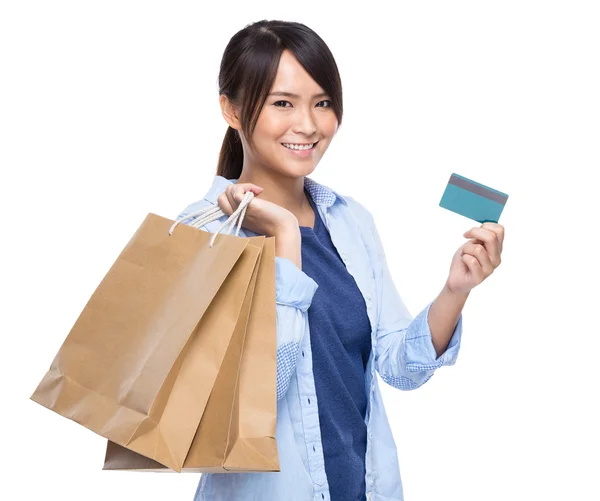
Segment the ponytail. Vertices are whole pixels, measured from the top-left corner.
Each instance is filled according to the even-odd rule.
[[[225,135],[220,152],[216,174],[224,177],[227,179],[238,179],[242,173],[243,165],[243,147],[237,130],[229,126]]]

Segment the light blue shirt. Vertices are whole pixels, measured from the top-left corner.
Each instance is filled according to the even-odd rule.
[[[365,421],[367,426],[366,472],[365,476],[367,499],[373,501],[404,501],[396,446],[386,415],[375,372],[379,373],[384,382],[401,390],[413,390],[428,382],[438,367],[455,364],[459,352],[462,329],[462,312],[445,353],[437,359],[427,318],[433,300],[413,319],[398,293],[387,266],[384,250],[372,216],[368,210],[350,196],[343,196],[306,176],[304,185],[311,195],[334,244],[348,271],[354,278],[364,298],[371,327],[371,352],[365,373],[365,389],[368,399]],[[330,501],[328,483],[325,471],[311,354],[310,334],[307,312],[318,284],[288,259],[277,256],[275,260],[276,276],[277,366],[277,410],[276,433],[280,465],[280,472],[248,473],[206,473],[201,475],[194,501]],[[238,180],[215,176],[213,185],[203,199],[189,205],[179,214],[178,219],[209,206],[218,206],[217,198],[228,186]],[[213,234],[228,217],[224,216],[201,228]],[[259,235],[242,227],[238,236],[249,237]],[[194,221],[192,217],[182,220],[186,225]]]

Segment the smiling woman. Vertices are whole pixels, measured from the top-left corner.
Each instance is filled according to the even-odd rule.
[[[219,79],[219,97],[222,114],[228,125],[219,156],[215,182],[202,199],[187,206],[176,219],[192,225],[198,211],[221,209],[225,215],[198,228],[213,233],[240,205],[248,190],[255,194],[245,209],[240,237],[275,236],[277,344],[277,407],[276,434],[280,472],[202,473],[194,501],[366,501],[402,501],[403,494],[396,448],[378,387],[375,371],[390,385],[401,390],[414,390],[428,381],[439,366],[454,364],[459,348],[462,325],[460,316],[445,350],[437,356],[427,318],[432,302],[413,320],[393,285],[372,215],[352,197],[342,195],[309,177],[327,150],[342,122],[342,84],[336,63],[326,43],[312,30],[301,23],[264,20],[247,26],[232,37],[223,54]]]

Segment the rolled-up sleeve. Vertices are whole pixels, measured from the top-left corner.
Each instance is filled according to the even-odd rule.
[[[376,331],[376,341],[374,349],[374,364],[383,381],[400,390],[412,390],[421,386],[432,377],[436,369],[442,366],[455,364],[461,344],[463,317],[461,312],[450,341],[444,353],[437,357],[428,320],[428,316],[433,300],[415,317],[411,315],[399,294],[390,273],[380,236],[371,214],[363,207],[365,218],[364,224],[371,236],[373,265],[376,278],[379,310],[379,319]]]
[[[301,270],[289,259],[284,257],[276,256],[275,260],[276,270],[276,303],[295,307],[303,311],[307,311],[311,303],[314,294],[318,286],[314,280]]]
[[[405,355],[406,361],[406,370],[410,372],[430,371],[445,365],[454,365],[457,359],[459,350],[462,333],[462,311],[460,315],[446,350],[438,357],[432,341],[432,336],[428,319],[429,311],[433,303],[433,301],[412,320],[407,330],[405,341],[406,345]]]
[[[309,330],[308,321],[308,310],[318,286],[316,282],[287,258],[276,256],[275,260],[276,268],[276,307],[277,329],[277,399],[282,398],[287,392],[290,380],[296,367],[300,345],[304,335]]]

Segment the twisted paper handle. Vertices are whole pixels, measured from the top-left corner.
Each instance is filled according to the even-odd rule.
[[[247,191],[244,196],[238,207],[220,227],[213,235],[210,241],[209,247],[213,247],[217,235],[224,229],[224,233],[231,234],[234,225],[237,221],[237,226],[235,236],[238,236],[247,207],[254,197],[253,191]],[[204,208],[199,211],[185,215],[181,218],[176,220],[169,230],[169,235],[171,235],[176,226],[183,221],[193,217],[200,216],[189,225],[198,228],[226,215],[218,205]]]

